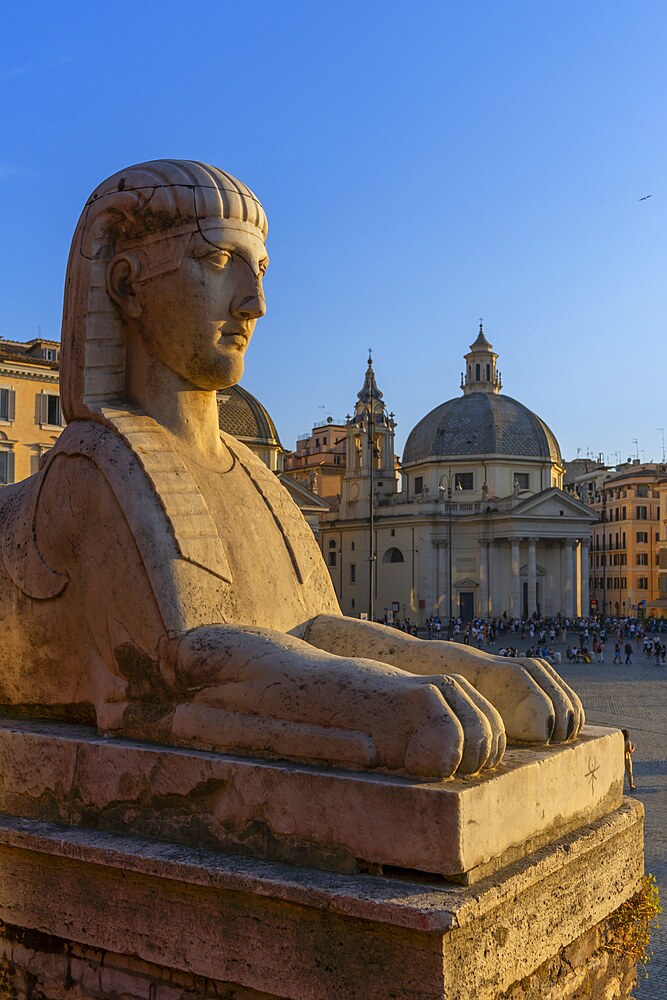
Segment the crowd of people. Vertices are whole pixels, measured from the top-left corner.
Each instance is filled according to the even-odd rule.
[[[557,643],[568,643],[565,654],[569,662],[588,663],[607,663],[607,653],[613,649],[613,664],[625,663],[632,666],[634,656],[641,652],[644,657],[655,662],[656,666],[667,665],[667,618],[625,618],[596,616],[572,618],[561,615],[547,618],[538,617],[515,619],[504,615],[490,620],[476,619],[466,623],[459,618],[441,620],[438,616],[429,616],[423,626],[419,626],[408,618],[393,620],[377,619],[411,634],[431,640],[451,640],[482,648],[493,647],[496,654],[509,657],[527,656],[541,657],[556,665],[562,661],[561,652],[553,646]]]

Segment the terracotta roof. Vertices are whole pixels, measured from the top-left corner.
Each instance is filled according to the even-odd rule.
[[[16,363],[37,365],[56,370],[60,369],[58,361],[50,361],[44,358],[35,356],[25,352],[13,350],[0,344],[0,359],[5,359]]]

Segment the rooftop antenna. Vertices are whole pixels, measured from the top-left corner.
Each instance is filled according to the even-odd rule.
[[[40,324],[37,324],[37,328],[38,336],[41,340],[42,338],[42,328]]]
[[[577,448],[577,452],[576,456],[578,460],[582,450],[581,446]]]
[[[635,446],[635,456],[637,460],[639,460],[639,456],[638,439],[636,438],[631,440],[633,441],[632,442]]]
[[[661,432],[662,450],[662,463],[664,464],[666,460],[665,449],[665,432],[663,427],[656,429]]]

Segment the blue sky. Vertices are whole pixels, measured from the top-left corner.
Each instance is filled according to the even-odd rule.
[[[412,426],[435,405],[457,394],[463,354],[476,336],[479,316],[499,355],[505,391],[535,409],[556,433],[566,458],[589,452],[660,460],[665,413],[667,176],[667,4],[649,1],[460,0],[355,0],[222,0],[208,5],[136,2],[132,7],[63,2],[56,6],[28,2],[5,10],[0,47],[0,197],[2,212],[0,335],[13,339],[59,336],[63,279],[69,241],[84,201],[97,182],[125,165],[162,156],[205,160],[238,176],[257,192],[269,213],[271,266],[266,283],[269,312],[255,332],[242,384],[266,404],[287,447],[325,412],[337,417],[350,411],[363,378],[367,348],[372,345],[379,384],[398,419],[398,452]]]

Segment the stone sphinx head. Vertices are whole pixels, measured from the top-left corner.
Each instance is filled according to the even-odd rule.
[[[261,204],[245,185],[217,168],[192,161],[160,160],[136,165],[117,173],[98,186],[87,201],[73,237],[66,278],[62,336],[61,393],[66,419],[101,419],[102,408],[122,402],[126,386],[126,347],[130,331],[139,331],[149,353],[196,388],[214,390],[236,383],[243,373],[243,357],[257,318],[265,312],[261,280],[268,261],[265,246],[267,220]]]

